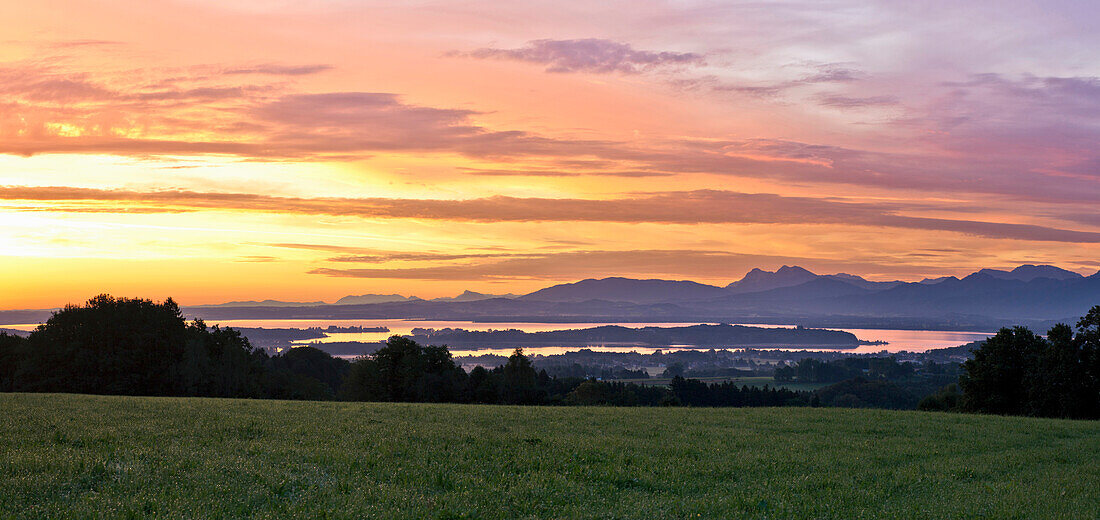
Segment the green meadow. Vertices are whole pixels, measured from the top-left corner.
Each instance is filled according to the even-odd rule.
[[[299,402],[192,398],[151,398],[0,393],[0,518],[844,518],[1100,518],[1100,422],[894,411],[796,408],[763,409],[621,408]]]

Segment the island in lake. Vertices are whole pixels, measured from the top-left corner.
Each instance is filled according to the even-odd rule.
[[[723,324],[715,325],[700,324],[680,327],[646,327],[634,328],[610,325],[590,328],[535,332],[525,332],[517,329],[477,331],[461,329],[413,329],[411,339],[423,344],[445,345],[469,349],[511,347],[561,346],[565,347],[602,346],[645,346],[649,347],[692,346],[703,348],[749,347],[786,347],[852,349],[869,342],[861,342],[854,334],[844,331],[798,327],[790,328],[773,328]]]
[[[424,345],[445,345],[466,350],[504,348],[616,346],[621,347],[666,347],[675,346],[705,349],[744,348],[773,348],[854,349],[862,345],[886,345],[884,341],[862,341],[850,332],[835,330],[800,327],[762,327],[722,324],[716,325],[701,324],[681,327],[658,327],[652,326],[635,328],[613,325],[538,332],[527,332],[517,329],[470,330],[459,328],[413,328],[407,337]],[[335,332],[388,332],[388,330],[370,330],[365,327],[325,328],[313,327],[304,329],[278,329],[244,328],[237,329],[255,346],[278,352],[288,347],[309,345],[339,356],[354,356],[374,353],[385,341],[308,341],[322,339]]]
[[[252,346],[276,352],[282,349],[292,347],[296,343],[307,340],[315,340],[329,337],[329,334],[346,333],[387,333],[391,330],[386,327],[340,326],[331,325],[325,328],[319,327],[297,328],[262,328],[232,327],[248,339]],[[361,353],[358,348],[355,353]]]

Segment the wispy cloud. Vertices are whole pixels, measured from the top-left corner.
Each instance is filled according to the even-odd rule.
[[[61,40],[48,43],[50,47],[61,49],[67,49],[89,47],[98,47],[123,45],[124,42],[114,40],[92,39],[75,39],[71,40]]]
[[[494,258],[511,258],[537,256],[527,253],[452,253],[378,251],[373,254],[361,255],[350,255],[327,258],[328,262],[378,264],[397,261],[410,262],[432,262]]]
[[[864,76],[860,71],[835,64],[821,64],[808,67],[810,70],[797,78],[761,81],[737,80],[712,75],[675,77],[669,80],[670,85],[680,90],[701,90],[719,93],[732,93],[747,97],[763,99],[775,98],[794,89],[822,84],[845,83],[855,82]]]
[[[897,105],[901,102],[897,97],[886,95],[858,97],[835,94],[823,94],[816,97],[820,105],[837,108],[856,108],[873,107],[892,106]]]
[[[247,256],[236,257],[235,262],[256,263],[263,263],[276,262],[280,260],[278,257],[263,255],[245,255]]]
[[[733,253],[726,251],[682,250],[608,250],[574,251],[530,255],[520,258],[504,258],[472,263],[456,263],[419,267],[334,268],[327,267],[310,270],[311,274],[343,278],[486,281],[495,279],[510,280],[525,279],[556,280],[611,276],[641,276],[660,275],[732,280],[754,267],[776,268],[781,265],[794,264],[825,272],[850,271],[865,272],[882,270],[883,265],[874,261],[857,261],[816,258]],[[912,263],[900,263],[891,258],[889,269],[897,273],[909,272],[924,273],[928,268]]]
[[[466,56],[481,59],[496,59],[520,61],[544,65],[549,73],[587,73],[604,74],[611,73],[634,74],[658,68],[694,66],[705,65],[704,55],[691,52],[635,50],[630,44],[603,39],[589,38],[585,39],[561,40],[545,39],[529,41],[524,47],[511,49],[483,48],[466,53],[456,52],[450,54],[458,56]]]
[[[227,68],[221,71],[223,74],[232,75],[244,75],[249,74],[283,76],[301,76],[314,74],[334,69],[333,65],[323,64],[295,65],[286,65],[268,63],[249,66]]]
[[[485,222],[593,222],[691,224],[724,223],[778,224],[836,224],[951,232],[980,237],[1033,241],[1080,243],[1100,243],[1100,232],[1065,229],[1036,225],[913,216],[904,213],[911,205],[846,202],[824,199],[710,190],[645,194],[636,197],[600,200],[594,199],[492,197],[462,200],[369,198],[312,198],[278,197],[245,193],[210,193],[176,190],[145,192],[64,187],[39,187],[9,186],[0,188],[0,200],[55,202],[128,203],[144,209],[161,208],[167,211],[192,210],[254,211],[295,214],[308,214],[387,219],[418,219]]]
[[[496,169],[458,168],[465,174],[478,176],[501,177],[519,176],[538,177],[568,177],[601,176],[635,178],[650,177],[665,177],[674,176],[674,173],[648,170],[617,170],[613,169],[603,170],[585,170],[579,171],[564,169],[514,169],[508,170]]]

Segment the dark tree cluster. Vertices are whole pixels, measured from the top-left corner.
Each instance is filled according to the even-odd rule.
[[[565,404],[615,406],[669,406],[682,405],[667,388],[660,386],[647,386],[629,383],[589,379],[581,381],[565,397]]]
[[[957,396],[945,389],[938,397],[927,399],[921,407],[927,409],[948,409],[952,399],[962,411],[996,414],[1070,418],[1100,418],[1100,306],[1095,306],[1077,323],[1076,332],[1065,324],[1055,325],[1044,338],[1023,327],[1001,330],[973,352],[973,358],[962,364],[964,372],[959,380]]]
[[[563,364],[544,364],[534,361],[538,366],[553,377],[587,379],[591,378],[604,380],[617,379],[649,379],[649,373],[643,369],[633,369],[621,366],[588,365],[579,363]]]
[[[707,384],[677,376],[670,387],[641,385],[632,383],[600,381],[593,378],[551,376],[546,370],[537,370],[521,349],[517,349],[502,366],[491,369],[477,366],[468,374],[454,363],[446,347],[422,346],[408,338],[393,335],[382,350],[354,361],[340,393],[342,399],[365,401],[455,402],[464,403],[536,405],[544,404],[577,405],[648,406],[684,405],[691,406],[768,406],[805,405],[809,403],[808,394],[779,389],[739,387],[731,383]]]
[[[188,324],[171,298],[159,304],[143,299],[115,298],[103,294],[80,306],[69,306],[59,311],[25,338],[0,334],[0,391],[138,395],[234,397],[300,399],[333,399],[349,363],[312,348],[293,349],[282,355],[270,357],[262,350],[252,348],[247,339],[234,329],[208,328],[200,319]]]
[[[809,404],[808,393],[779,388],[738,386],[734,383],[726,382],[707,384],[702,381],[675,376],[671,381],[670,388],[676,402],[690,406],[729,407],[758,407],[803,406]]]
[[[794,365],[783,366],[776,369],[774,375],[775,381],[794,381],[818,383],[828,383],[863,377],[892,380],[906,377],[914,373],[914,366],[910,363],[899,363],[895,358],[873,357],[866,358],[860,357],[851,357],[830,361],[821,361],[810,358],[801,359]]]
[[[913,409],[918,403],[918,398],[911,392],[894,382],[883,379],[869,379],[857,376],[817,390],[815,396],[819,406],[852,408],[905,409]]]
[[[467,392],[468,380],[467,374],[455,364],[447,348],[434,346],[424,347],[409,339],[393,335],[386,345],[370,356],[363,357],[353,362],[340,391],[340,397],[345,400],[362,401],[447,402],[461,401]]]
[[[704,368],[693,368],[685,371],[683,376],[689,378],[714,377],[751,377],[757,375],[757,371],[744,369],[733,367],[706,367]]]
[[[774,377],[777,382],[834,383],[829,386],[819,389],[815,393],[821,406],[865,408],[910,409],[915,407],[922,396],[931,394],[958,378],[958,365],[954,363],[942,364],[926,359],[924,363],[900,362],[895,357],[878,357],[860,356],[824,361],[811,358],[803,359],[793,365],[780,366],[774,370]]]

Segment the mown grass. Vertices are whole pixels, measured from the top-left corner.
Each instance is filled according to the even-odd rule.
[[[1099,518],[1100,512],[1100,423],[911,412],[827,409],[560,408],[459,405],[376,404],[9,394],[0,397],[0,518],[22,518],[884,518]]]

